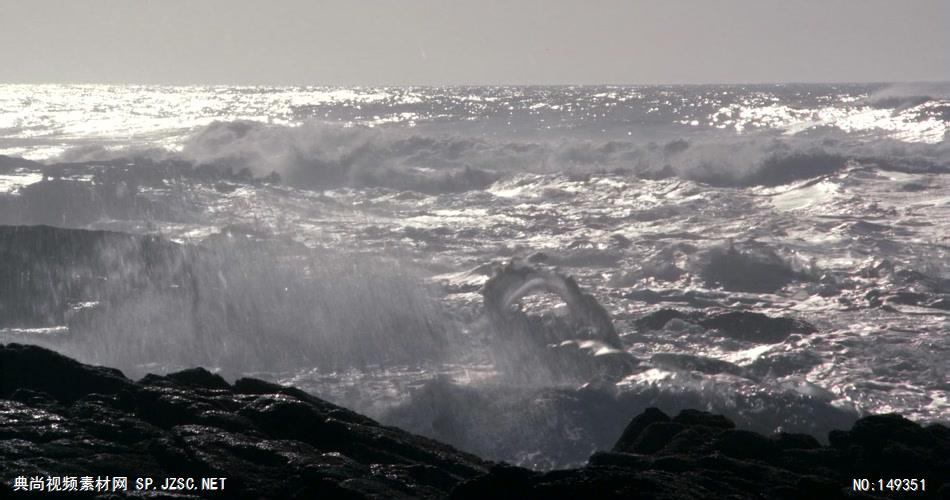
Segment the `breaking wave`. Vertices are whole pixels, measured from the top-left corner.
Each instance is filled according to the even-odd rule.
[[[419,134],[407,129],[384,129],[310,122],[297,126],[275,125],[243,120],[208,124],[187,138],[179,153],[83,149],[66,153],[64,158],[72,160],[109,159],[125,156],[148,156],[160,159],[183,159],[197,166],[233,171],[247,171],[260,178],[277,173],[283,181],[295,187],[318,190],[340,187],[377,187],[437,194],[483,189],[499,179],[514,173],[565,173],[571,175],[588,175],[592,173],[615,173],[651,179],[679,177],[721,187],[776,186],[832,174],[852,164],[908,172],[950,172],[950,147],[946,142],[910,144],[887,138],[860,142],[833,132],[806,137],[793,137],[764,134],[725,138],[675,139],[662,143],[615,140],[604,141],[572,139],[536,140],[506,140],[445,133]]]
[[[50,86],[28,114],[18,104],[33,91],[29,86],[0,86],[0,122],[11,126],[0,130],[0,153],[48,161],[82,162],[144,157],[159,161],[183,160],[189,163],[265,177],[276,171],[289,185],[312,189],[340,187],[381,187],[430,193],[447,193],[481,189],[510,173],[563,173],[571,175],[614,172],[649,178],[679,177],[718,186],[773,186],[831,174],[852,163],[913,172],[946,172],[950,163],[950,87],[945,82],[889,85],[817,85],[543,88],[526,87],[326,89],[310,88],[229,89],[164,87],[144,104],[134,88],[92,86],[77,94],[77,88]]]

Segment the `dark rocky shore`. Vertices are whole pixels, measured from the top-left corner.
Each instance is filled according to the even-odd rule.
[[[23,492],[11,492],[15,476],[112,476],[143,477],[227,477],[225,492],[207,492],[220,498],[444,498],[458,484],[486,473],[489,463],[432,440],[378,424],[372,420],[299,391],[254,379],[240,379],[232,385],[199,367],[164,377],[150,376],[133,383],[116,370],[85,365],[40,347],[8,344],[0,348],[0,498],[17,497]]]
[[[150,375],[135,383],[113,369],[88,366],[39,347],[11,344],[0,346],[0,498],[18,498],[30,495],[12,489],[17,476],[128,476],[131,482],[138,477],[227,477],[226,491],[205,491],[205,496],[223,498],[545,498],[796,498],[875,497],[950,498],[950,429],[939,424],[923,427],[896,415],[878,415],[859,420],[850,431],[832,431],[827,447],[805,434],[762,435],[737,429],[725,417],[688,409],[671,418],[654,408],[634,417],[612,450],[594,454],[583,468],[542,473],[485,461],[432,440],[392,428],[294,389],[246,377],[231,384],[199,367],[162,377]],[[852,492],[854,478],[880,479],[903,478],[926,479],[926,492]],[[153,497],[186,498],[201,491],[176,495],[155,490]]]

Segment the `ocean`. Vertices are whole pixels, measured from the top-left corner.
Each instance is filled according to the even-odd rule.
[[[0,340],[34,343],[138,376],[201,365],[232,378],[249,374],[296,385],[342,405],[480,454],[542,469],[577,464],[612,438],[597,434],[605,419],[622,428],[636,409],[696,407],[727,414],[745,428],[820,433],[870,413],[895,412],[924,423],[950,420],[950,83],[648,86],[426,87],[371,88],[0,84],[0,224],[104,230],[162,239],[199,256],[166,264],[167,281],[115,287],[139,272],[118,246],[96,247],[119,267],[89,272],[87,282],[49,299],[63,314],[0,312]],[[489,314],[485,284],[513,261],[520,281],[503,289],[498,312]],[[603,331],[583,324],[595,310],[585,295],[606,311],[620,344],[604,346]],[[35,277],[58,265],[39,258],[27,264]]]

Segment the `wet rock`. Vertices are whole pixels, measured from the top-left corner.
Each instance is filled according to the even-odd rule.
[[[717,415],[703,411],[691,409],[687,409],[680,412],[677,416],[673,418],[674,422],[689,426],[695,426],[708,427],[720,429],[732,429],[736,426],[732,421],[721,415]]]
[[[430,439],[408,434],[294,389],[255,379],[241,379],[233,385],[200,368],[132,382],[114,370],[87,366],[42,348],[10,344],[0,348],[0,496],[12,495],[11,478],[38,474],[101,475],[139,477],[207,476],[228,477],[227,489],[234,497],[429,498],[551,497],[596,498],[703,498],[796,497],[835,498],[850,495],[851,478],[901,475],[927,478],[929,492],[947,491],[945,471],[950,469],[950,429],[941,425],[921,426],[895,415],[877,415],[856,421],[851,430],[831,432],[829,447],[806,435],[786,434],[767,436],[736,428],[727,417],[697,410],[682,410],[673,418],[655,408],[647,409],[630,421],[622,432],[611,422],[622,413],[613,396],[595,390],[534,392],[531,408],[557,404],[556,412],[574,432],[573,413],[584,412],[599,424],[581,441],[600,443],[608,433],[614,439],[613,451],[594,453],[583,467],[541,473],[505,464],[491,464]],[[446,400],[457,413],[443,416],[478,440],[511,438],[499,428],[479,435],[477,404],[493,404],[494,414],[525,406],[525,400],[504,401],[446,383],[441,391],[430,392],[432,406]],[[558,433],[557,429],[543,428],[539,433]],[[545,419],[533,418],[535,428]]]
[[[928,307],[937,309],[946,310],[950,310],[950,298],[942,298],[928,304]]]
[[[670,422],[670,417],[656,408],[647,408],[643,413],[635,417],[624,430],[623,433],[614,446],[613,451],[618,452],[632,452],[634,444],[639,437],[645,430],[649,426],[656,423],[663,423]]]
[[[134,383],[115,370],[88,366],[42,348],[13,344],[0,346],[0,498],[10,493],[13,477],[50,474],[142,477],[228,477],[225,492],[236,498],[284,498],[315,494],[341,498],[444,498],[459,483],[488,471],[488,463],[437,442],[388,427],[294,389],[247,378],[233,386],[204,369],[192,369],[162,377],[152,375]]]
[[[747,373],[758,378],[767,377],[784,377],[807,369],[807,368],[819,365],[822,361],[821,357],[815,353],[807,351],[772,351],[764,354],[747,366]]]
[[[657,303],[663,300],[663,296],[659,293],[655,291],[647,289],[641,290],[632,290],[623,294],[624,299],[633,300],[654,304],[652,303]],[[652,329],[657,329],[663,326],[662,326]]]
[[[895,415],[878,415],[859,420],[851,430],[832,432],[832,446],[821,446],[814,438],[805,435],[779,434],[769,437],[751,431],[734,429],[731,422],[723,417],[695,410],[684,411],[672,419],[655,408],[650,408],[632,420],[612,451],[595,453],[584,467],[541,474],[524,470],[493,469],[486,475],[464,483],[454,490],[452,498],[486,498],[505,495],[505,485],[515,488],[520,497],[624,498],[703,499],[734,498],[850,498],[855,495],[851,487],[853,477],[908,477],[927,478],[927,493],[916,493],[922,498],[944,498],[948,491],[946,470],[950,462],[950,432],[943,426],[922,427]],[[889,498],[889,492],[867,492],[866,498]]]
[[[783,450],[798,449],[816,449],[821,446],[818,440],[811,436],[806,434],[781,432],[773,436],[773,440],[778,447]]]
[[[131,387],[131,383],[117,370],[108,368],[87,366],[61,355],[35,346],[14,344],[10,344],[0,349],[0,397],[9,398],[15,391],[25,389],[48,395],[61,403],[70,403],[90,394],[116,394]]]
[[[867,417],[856,422],[850,431],[832,431],[829,435],[830,446],[842,451],[851,462],[851,467],[883,475],[882,477],[904,477],[908,474],[916,476],[922,471],[941,466],[943,471],[950,470],[950,443],[944,426],[937,425],[925,428],[896,414],[886,414]]]
[[[700,276],[711,286],[719,286],[729,291],[760,293],[774,293],[793,281],[808,281],[812,279],[807,275],[792,269],[789,264],[771,250],[754,248],[747,251],[741,251],[730,245],[727,249],[713,249],[704,254],[704,260],[699,271]]]
[[[907,305],[918,305],[925,301],[928,297],[926,294],[908,291],[899,291],[888,297],[887,297],[885,301],[892,304]]]
[[[707,317],[698,323],[704,327],[710,329],[715,329],[727,337],[754,342],[774,343],[782,341],[793,333],[804,334],[816,333],[817,329],[810,324],[802,320],[786,317],[775,318],[759,313],[743,311],[733,311]]]
[[[677,320],[697,324],[707,329],[716,330],[722,335],[734,339],[754,342],[771,343],[781,342],[792,334],[808,335],[817,331],[815,327],[806,321],[789,317],[773,317],[760,313],[745,311],[730,311],[719,313],[693,312],[685,312],[673,309],[660,309],[636,320],[635,325],[642,330],[656,330],[664,328],[670,321]]]
[[[636,320],[635,324],[638,329],[645,330],[657,330],[661,329],[670,321],[674,319],[689,321],[690,316],[680,311],[672,309],[662,309],[653,312]]]
[[[733,458],[746,459],[760,459],[765,460],[777,456],[781,450],[775,442],[767,437],[750,431],[742,430],[730,430],[720,434],[715,440],[712,447]]]
[[[896,282],[902,285],[925,290],[935,293],[944,293],[950,291],[950,278],[945,278],[940,276],[934,272],[924,272],[912,269],[901,269],[892,273]]]
[[[657,422],[647,426],[637,437],[637,438],[629,448],[631,452],[643,454],[654,454],[665,448],[675,437],[686,429],[684,425],[674,422]]]
[[[691,354],[673,353],[656,353],[651,358],[651,363],[655,366],[680,370],[687,370],[710,374],[715,374],[726,373],[739,376],[745,375],[745,370],[741,367],[730,362]]]
[[[174,383],[182,385],[188,385],[212,389],[229,389],[230,385],[220,376],[209,372],[203,368],[193,368],[168,375],[166,378]]]

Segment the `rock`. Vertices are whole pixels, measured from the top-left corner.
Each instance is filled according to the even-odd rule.
[[[632,452],[634,443],[647,427],[655,423],[662,423],[670,421],[670,417],[657,408],[652,407],[646,409],[643,413],[635,417],[624,430],[623,433],[614,446],[612,451],[619,452]]]
[[[709,427],[723,429],[733,429],[736,425],[724,416],[712,414],[704,411],[689,409],[685,409],[672,419],[674,422],[689,426],[696,426]]]
[[[717,313],[698,312],[685,312],[674,309],[660,309],[636,320],[635,325],[639,330],[658,330],[675,320],[698,324],[704,328],[718,330],[722,335],[739,340],[768,343],[781,342],[793,333],[807,335],[818,331],[815,327],[804,320],[788,317],[771,317],[765,314],[747,311],[730,311]]]
[[[699,274],[711,286],[719,286],[728,291],[760,293],[774,293],[793,281],[809,281],[810,277],[793,269],[775,253],[768,249],[752,249],[742,252],[731,245],[725,249],[712,249],[706,253]]]
[[[480,477],[468,483],[454,492],[453,497],[458,498],[488,498],[483,494],[488,491],[493,491],[499,494],[504,498],[531,498],[530,482],[540,474],[529,470],[504,464],[500,464],[491,468],[490,473]]]
[[[946,310],[950,310],[950,298],[942,298],[928,304],[928,307],[937,309]]]
[[[720,434],[712,445],[713,448],[730,457],[741,459],[769,459],[778,455],[781,451],[776,442],[765,436],[750,431],[733,429]]]
[[[660,309],[636,320],[635,324],[639,330],[657,330],[661,329],[670,321],[674,319],[689,320],[690,316],[680,311],[672,309]]]
[[[326,496],[337,498],[445,498],[458,483],[486,473],[490,464],[443,444],[392,428],[299,391],[255,379],[243,379],[233,386],[205,369],[193,369],[164,376],[148,376],[135,383],[114,370],[84,365],[46,349],[15,344],[0,345],[0,497],[16,497],[10,489],[15,476],[43,475],[157,477],[228,477],[225,487],[231,498],[276,498]]]
[[[27,345],[10,344],[0,348],[0,398],[9,398],[15,391],[25,389],[46,394],[63,403],[71,403],[89,394],[115,394],[130,388],[131,384],[118,370],[107,368],[86,366],[66,357],[39,347]]]
[[[821,358],[818,354],[808,351],[771,351],[760,356],[747,367],[747,373],[758,378],[767,377],[774,377],[772,378],[784,377],[805,370],[809,367],[817,366],[822,362]]]
[[[673,438],[686,429],[684,425],[674,422],[656,422],[649,425],[639,434],[637,438],[629,448],[631,452],[643,454],[653,454],[660,451],[671,442]]]
[[[657,353],[652,356],[650,361],[652,365],[669,369],[695,371],[710,374],[726,373],[743,377],[746,373],[745,369],[733,363],[726,361],[690,354],[668,353]]]
[[[738,428],[726,417],[687,408],[672,418],[653,407],[632,418],[609,452],[596,452],[584,467],[538,472],[502,463],[492,464],[441,443],[389,427],[295,389],[245,377],[232,385],[203,368],[132,381],[115,370],[88,366],[42,348],[12,344],[0,345],[0,497],[13,497],[12,480],[16,476],[49,475],[156,477],[227,477],[228,497],[437,498],[703,498],[842,498],[850,496],[853,477],[926,477],[928,491],[919,498],[947,496],[950,465],[950,429],[937,423],[924,427],[894,414],[861,418],[848,431],[832,431],[829,447],[804,434],[764,435]],[[616,410],[606,395],[577,391],[574,412],[596,406]],[[442,391],[433,397],[455,397],[453,407],[470,400],[470,395]],[[545,405],[552,392],[534,401]]]
[[[920,304],[928,298],[928,295],[922,293],[907,291],[899,291],[889,296],[885,300],[885,301],[892,304],[905,305],[910,305],[915,306]]]
[[[624,293],[622,297],[629,300],[633,300],[653,304],[657,303],[663,300],[665,298],[659,293],[649,289],[635,289]],[[652,328],[653,329],[658,329],[662,327],[660,324],[660,327]]]
[[[811,436],[806,434],[781,432],[773,436],[773,440],[778,447],[783,450],[798,449],[815,449],[821,446],[818,440]]]
[[[841,451],[850,462],[851,469],[865,471],[885,477],[931,477],[920,472],[933,468],[945,471],[950,470],[950,440],[945,427],[939,425],[925,428],[896,414],[886,414],[867,417],[856,422],[850,431],[832,431],[829,435],[829,440],[833,448]]]
[[[203,368],[193,368],[168,375],[166,378],[172,382],[181,385],[188,385],[212,389],[230,389],[230,385],[220,376],[209,372]]]
[[[810,324],[802,320],[786,317],[773,318],[761,313],[742,311],[733,311],[707,317],[699,322],[700,326],[710,329],[715,329],[724,335],[734,339],[766,343],[776,343],[784,340],[793,333],[804,334],[816,333],[817,329]]]
[[[684,411],[671,420],[656,408],[650,408],[632,420],[612,451],[595,453],[585,467],[542,473],[494,468],[486,475],[464,483],[453,491],[453,499],[506,497],[505,485],[511,485],[519,498],[658,498],[662,499],[779,498],[890,498],[889,492],[869,492],[859,495],[852,491],[852,478],[914,477],[927,479],[927,493],[917,493],[922,498],[945,498],[950,489],[950,478],[946,473],[950,464],[950,430],[941,425],[921,426],[895,415],[878,415],[859,420],[850,431],[836,431],[831,434],[832,446],[821,446],[814,438],[804,435],[780,434],[769,437],[750,431],[733,429],[733,423],[721,416],[695,410]]]

